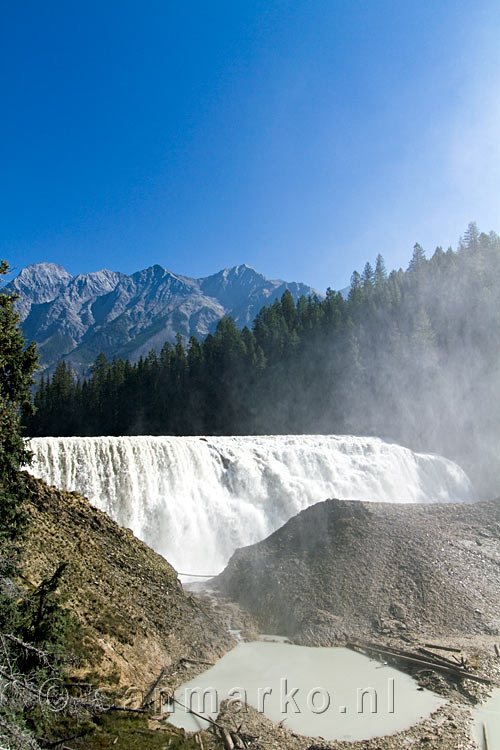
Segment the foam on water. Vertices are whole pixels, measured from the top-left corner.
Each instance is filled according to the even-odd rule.
[[[466,502],[476,500],[468,477],[455,463],[435,455],[419,454],[377,438],[302,435],[298,436],[219,437],[96,437],[36,438],[29,442],[35,458],[31,469],[33,474],[62,489],[78,491],[123,526],[131,528],[136,535],[165,557],[181,572],[214,574],[222,570],[234,549],[263,539],[303,509],[331,497],[399,503]]]

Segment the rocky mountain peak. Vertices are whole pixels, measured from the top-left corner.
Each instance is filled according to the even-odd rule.
[[[77,371],[85,371],[100,351],[109,357],[120,356],[134,360],[154,348],[159,350],[165,341],[173,342],[178,332],[186,340],[192,335],[202,337],[213,331],[222,316],[231,315],[240,327],[250,324],[262,306],[271,303],[288,288],[295,298],[316,293],[312,288],[299,283],[268,279],[251,266],[244,264],[226,268],[208,277],[195,279],[176,274],[158,263],[130,275],[106,269],[72,276],[63,267],[53,263],[39,263],[25,268],[7,287],[20,294],[18,308],[22,316],[24,333],[29,340],[35,340],[39,346],[42,370],[51,368],[63,357],[69,359]]]
[[[22,320],[26,318],[30,311],[32,304],[42,304],[54,300],[64,286],[74,277],[59,264],[46,262],[29,265],[22,269],[16,278],[7,284],[5,288],[20,295],[17,306]]]

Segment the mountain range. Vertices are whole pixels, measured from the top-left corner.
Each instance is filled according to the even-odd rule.
[[[40,354],[40,372],[50,371],[61,357],[70,361],[77,372],[86,372],[98,353],[136,360],[153,349],[159,350],[165,341],[173,342],[178,332],[186,340],[191,334],[201,338],[214,331],[218,321],[225,315],[231,315],[240,328],[251,324],[261,307],[271,303],[289,289],[294,298],[318,294],[314,289],[301,283],[269,280],[253,268],[245,264],[227,268],[205,278],[193,279],[173,273],[158,264],[129,275],[120,272],[105,270],[73,276],[60,265],[53,263],[39,263],[27,266],[5,288],[20,295],[17,304],[26,338],[37,342]]]

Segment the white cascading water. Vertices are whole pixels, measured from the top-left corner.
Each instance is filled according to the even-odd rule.
[[[303,509],[327,498],[336,498],[400,503],[469,502],[476,499],[470,480],[457,464],[436,455],[418,454],[400,446],[375,438],[300,435],[295,436],[223,437],[108,437],[34,438],[29,443],[35,457],[30,472],[58,488],[78,491],[166,558],[180,573],[213,574],[220,572],[235,549],[263,539]]]

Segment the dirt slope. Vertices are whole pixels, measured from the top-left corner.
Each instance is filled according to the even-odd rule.
[[[375,633],[403,632],[444,634],[492,634],[500,632],[500,501],[446,505],[401,505],[328,500],[302,512],[264,541],[236,551],[225,570],[214,582],[221,590],[250,611],[258,620],[263,631],[287,635],[299,642],[328,645],[354,636],[371,636]]]
[[[232,642],[221,621],[201,603],[183,590],[175,571],[166,560],[137,539],[130,530],[121,528],[105,514],[91,506],[87,499],[78,494],[60,491],[28,476],[29,484],[28,509],[31,520],[25,555],[24,575],[34,585],[54,571],[60,561],[66,560],[71,563],[63,585],[69,596],[68,605],[84,626],[86,671],[121,685],[149,686],[163,667],[170,665],[182,657],[207,658],[223,655]]]

